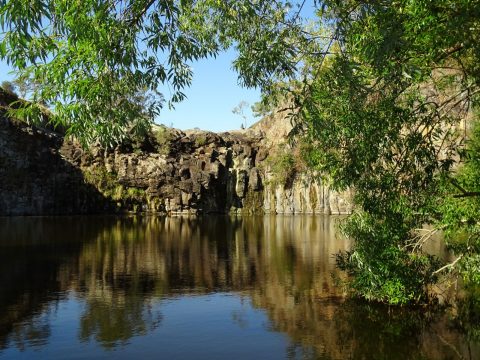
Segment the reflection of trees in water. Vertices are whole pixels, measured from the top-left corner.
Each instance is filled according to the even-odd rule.
[[[162,317],[159,311],[152,308],[152,304],[139,295],[135,296],[126,296],[121,300],[116,297],[107,302],[103,299],[89,299],[87,302],[87,308],[80,320],[80,337],[81,341],[89,341],[91,337],[107,348],[113,348],[119,344],[126,344],[128,340],[134,336],[144,335],[153,330],[161,323]]]
[[[337,303],[327,300],[301,301],[295,304],[283,304],[281,299],[273,302],[259,302],[255,305],[266,310],[272,322],[272,330],[287,333],[291,342],[289,350],[293,358],[303,357],[306,352],[316,354],[312,358],[331,359],[475,359],[480,358],[480,349],[478,341],[468,341],[459,329],[455,329],[448,317],[437,314],[424,314],[422,309],[391,309],[364,304],[341,301]],[[259,295],[258,299],[265,300]]]
[[[26,324],[22,324],[22,326],[13,326],[11,332],[9,336],[11,344],[12,343],[16,345],[14,346],[20,350],[24,350],[28,347],[35,347],[39,348],[47,343],[51,333],[50,325],[48,316],[43,315],[39,316],[35,316]]]
[[[287,318],[290,305],[300,302],[311,302],[318,298],[340,295],[331,278],[334,261],[331,255],[348,244],[343,240],[334,238],[334,224],[327,218],[303,217],[253,217],[244,219],[206,218],[201,220],[186,218],[159,218],[119,220],[97,235],[95,240],[86,244],[79,255],[78,267],[78,278],[74,288],[86,299],[87,309],[82,317],[82,337],[87,338],[93,335],[103,343],[126,339],[111,332],[122,327],[112,326],[116,322],[128,323],[130,317],[123,304],[137,302],[141,304],[130,309],[140,313],[145,304],[155,298],[189,292],[202,293],[213,291],[247,291],[257,305],[259,296],[265,302],[288,305],[281,310]],[[299,315],[294,321],[298,323],[312,315],[307,312]],[[237,314],[231,314],[239,325],[242,320]],[[138,314],[131,318],[142,319]],[[146,325],[140,328],[145,329],[152,326]],[[120,334],[129,333],[119,330]],[[102,313],[108,309],[109,314]]]
[[[252,299],[253,306],[267,311],[273,330],[287,333],[291,340],[287,356],[309,358],[319,356],[326,358],[362,357],[365,352],[388,358],[394,348],[406,358],[440,353],[450,354],[447,343],[464,355],[466,346],[459,333],[449,329],[446,323],[415,316],[416,312],[405,312],[394,317],[383,309],[374,310],[342,303],[340,291],[333,280],[334,262],[333,254],[348,246],[348,241],[334,237],[334,222],[328,217],[277,217],[232,218],[219,217],[191,218],[125,218],[89,219],[86,223],[67,228],[38,228],[30,234],[44,234],[32,252],[31,244],[23,248],[13,241],[9,257],[22,262],[11,268],[0,266],[7,271],[1,277],[2,285],[14,270],[27,278],[32,271],[40,280],[41,286],[32,280],[14,290],[7,300],[1,298],[0,306],[5,303],[22,310],[23,315],[7,321],[14,322],[30,311],[36,311],[48,302],[47,293],[73,290],[86,304],[80,320],[80,340],[87,341],[92,338],[107,348],[126,342],[133,336],[147,334],[162,323],[158,304],[162,298],[189,293],[207,293],[213,291],[238,291]],[[234,313],[231,320],[241,326],[245,325],[242,313]],[[37,298],[34,302],[22,303],[24,296]]]

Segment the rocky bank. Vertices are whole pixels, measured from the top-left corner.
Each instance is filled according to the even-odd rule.
[[[115,149],[106,150],[96,145],[87,150],[83,149],[73,140],[64,139],[60,134],[13,121],[2,114],[0,118],[0,215],[34,215],[133,212],[147,212],[167,214],[230,213],[244,214],[263,213],[292,214],[308,213],[323,214],[342,214],[351,212],[348,193],[338,194],[322,183],[319,177],[296,164],[286,139],[291,127],[287,119],[278,115],[265,118],[248,130],[222,133],[218,134],[199,130],[182,131],[154,125],[151,135],[141,143],[125,143]],[[3,102],[0,106],[9,105]]]

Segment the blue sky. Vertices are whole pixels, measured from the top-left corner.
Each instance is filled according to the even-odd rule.
[[[243,119],[238,115],[232,113],[232,109],[244,100],[251,105],[260,100],[260,90],[243,88],[238,83],[237,79],[238,75],[231,68],[235,55],[234,49],[221,54],[215,58],[202,60],[193,64],[193,84],[184,91],[188,99],[176,105],[174,110],[164,108],[157,122],[182,129],[198,127],[204,129],[214,131],[222,131],[239,129]],[[246,113],[249,117],[247,125],[251,125],[254,120],[250,112]],[[170,95],[166,93],[166,99]]]

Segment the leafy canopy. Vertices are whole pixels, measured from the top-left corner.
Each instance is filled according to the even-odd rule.
[[[51,107],[53,111],[50,121],[55,125],[60,125],[79,138],[84,145],[99,140],[108,145],[117,142],[129,131],[139,133],[146,129],[159,113],[165,100],[158,88],[163,85],[170,89],[169,105],[185,99],[183,89],[192,82],[191,62],[214,55],[234,44],[240,52],[234,66],[241,74],[241,82],[247,86],[261,86],[267,88],[272,77],[291,76],[295,71],[295,48],[298,44],[291,40],[299,34],[298,14],[288,1],[244,0],[70,0],[0,0],[0,25],[3,31],[0,37],[0,57],[14,67],[22,84],[42,84],[31,88],[30,94],[32,102],[16,110],[16,116],[34,122],[41,118],[41,104]]]
[[[357,295],[370,299],[392,303],[428,302],[429,284],[435,283],[439,275],[454,269],[469,269],[468,278],[477,281],[479,271],[478,198],[465,196],[479,190],[474,178],[479,175],[474,159],[478,156],[478,145],[469,148],[470,125],[477,120],[477,114],[472,112],[480,99],[480,2],[476,0],[451,0],[435,1],[415,0],[377,1],[330,0],[322,3],[318,13],[332,33],[331,54],[318,60],[304,99],[303,114],[310,137],[316,148],[315,156],[317,167],[330,174],[333,185],[340,189],[353,187],[357,212],[344,224],[344,232],[355,241],[352,251],[338,255],[338,263],[352,275],[351,290]],[[422,251],[423,243],[439,228],[454,233],[465,231],[468,245],[455,248],[458,261],[441,267],[437,260]],[[436,228],[429,233],[421,229],[424,224],[433,224]],[[460,160],[467,161],[464,170],[458,173]],[[467,159],[463,156],[467,148],[470,154]],[[457,198],[459,188],[465,189]]]

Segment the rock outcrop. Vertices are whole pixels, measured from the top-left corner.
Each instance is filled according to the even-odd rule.
[[[141,144],[124,144],[113,150],[105,150],[98,146],[85,150],[75,143],[51,131],[39,129],[14,122],[3,116],[0,120],[0,215],[23,215],[70,214],[131,211],[171,214],[224,213],[250,214],[255,213],[289,213],[343,214],[351,211],[347,193],[339,194],[331,190],[314,174],[296,167],[284,168],[275,165],[278,149],[286,146],[285,137],[289,126],[286,119],[281,125],[278,120],[267,119],[247,130],[219,134],[197,130],[183,131],[155,126],[151,137]]]
[[[11,215],[55,215],[82,214],[102,212],[113,209],[108,200],[92,185],[85,181],[83,172],[62,156],[61,151],[64,142],[61,136],[52,132],[13,122],[0,115],[0,216]]]

